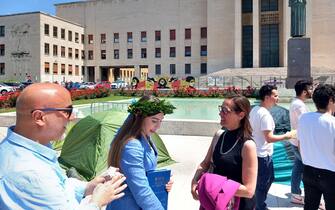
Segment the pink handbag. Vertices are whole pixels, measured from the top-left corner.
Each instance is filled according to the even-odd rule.
[[[234,181],[226,178],[226,177],[215,174],[208,173],[204,173],[200,179],[198,183],[198,187],[197,187],[199,195],[200,206],[200,210],[238,210],[239,206],[239,201],[240,201],[239,197],[233,197],[240,186],[240,183]]]

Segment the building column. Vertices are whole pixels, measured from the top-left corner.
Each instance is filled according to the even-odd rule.
[[[257,68],[258,66],[259,68],[260,58],[260,28],[259,30],[260,25],[259,21],[260,11],[259,12],[260,7],[259,0],[253,0],[253,67]]]
[[[290,34],[291,18],[291,9],[289,6],[288,1],[283,1],[283,34],[283,40],[284,38],[283,45],[283,61],[283,66],[287,66],[287,47],[288,39],[290,38]]]
[[[241,10],[242,6],[242,0],[235,0],[235,41],[234,39],[235,47],[235,68],[241,68],[242,54],[242,14]]]
[[[101,80],[101,68],[99,67],[94,66],[93,68],[94,68],[95,82],[100,82]]]
[[[140,67],[139,65],[135,65],[134,67],[135,73],[134,71],[135,74],[133,75],[139,79],[141,78]]]

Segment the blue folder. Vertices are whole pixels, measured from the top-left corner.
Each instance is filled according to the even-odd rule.
[[[166,191],[166,187],[165,185],[169,182],[171,173],[171,170],[167,169],[160,169],[158,170],[153,170],[147,171],[147,176],[149,183],[149,184],[156,196],[160,201],[165,210],[167,210],[168,204],[168,192]]]

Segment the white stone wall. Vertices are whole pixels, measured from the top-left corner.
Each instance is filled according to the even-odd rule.
[[[82,80],[81,68],[83,65],[83,61],[81,57],[81,52],[84,48],[81,42],[81,35],[84,34],[84,29],[82,26],[72,23],[47,15],[41,14],[40,19],[40,51],[41,57],[40,61],[41,71],[41,81],[55,81],[59,82],[66,81],[81,82]],[[50,74],[45,74],[44,67],[45,62],[50,62]],[[49,55],[45,55],[44,50],[44,43],[49,43],[50,49]],[[56,75],[53,74],[53,63],[58,63],[58,74]],[[44,35],[44,27],[45,23],[49,25],[49,35]],[[53,45],[58,45],[58,52],[57,56],[53,56]],[[56,37],[53,36],[53,27],[56,26],[58,31],[58,36]],[[61,57],[61,46],[65,46],[65,57]],[[65,39],[61,39],[61,29],[65,29]],[[65,63],[65,74],[61,74],[61,65]],[[70,65],[72,65],[72,70],[73,74],[69,76],[68,67]],[[76,64],[79,68],[79,75],[75,75],[75,68]],[[78,49],[79,53],[79,57],[77,60],[75,57],[75,50]],[[72,48],[72,58],[68,57],[69,48]],[[70,30],[72,33],[72,41],[69,41],[68,36]],[[79,37],[77,44],[75,41],[75,33],[78,33]]]
[[[83,50],[83,46],[80,41],[81,36],[84,32],[83,27],[60,19],[52,16],[37,12],[33,13],[25,13],[13,15],[0,16],[0,25],[5,25],[5,37],[0,37],[0,44],[5,44],[5,56],[0,56],[0,63],[5,63],[5,75],[0,75],[0,80],[9,80],[26,81],[29,75],[33,82],[56,81],[60,82],[64,80],[71,81],[82,81],[81,68],[83,65],[83,61],[81,58],[81,50]],[[55,75],[52,74],[52,66],[54,62],[58,62],[59,74]],[[50,74],[44,74],[44,62],[50,62]],[[44,55],[44,44],[46,41],[50,46],[50,55]],[[61,28],[66,28],[66,39],[64,40],[60,39]],[[65,63],[66,67],[66,74],[61,76],[60,65]],[[44,36],[44,24],[49,24],[49,36]],[[57,26],[58,30],[58,38],[53,38],[53,26]],[[68,30],[71,30],[73,34],[73,41],[71,42],[67,40]],[[65,58],[61,58],[61,46],[66,46],[66,54]],[[68,64],[73,65],[73,76],[68,76]],[[53,45],[58,45],[58,56],[53,56]],[[68,48],[71,47],[73,51],[73,59],[68,59]],[[75,32],[79,33],[79,43],[74,42],[75,36]],[[75,76],[75,66],[79,65],[79,76]],[[75,59],[75,49],[79,49],[79,59]]]
[[[335,43],[334,39],[335,29],[334,24],[335,26],[335,1],[331,0],[313,1],[310,0],[312,4],[312,19],[311,39],[312,61],[312,66],[317,68],[321,70],[324,69],[333,70],[335,74]]]
[[[0,80],[14,80],[25,81],[28,75],[31,76],[33,81],[38,81],[40,78],[39,70],[40,68],[40,55],[39,44],[40,36],[39,19],[39,15],[35,14],[29,14],[27,15],[18,15],[0,16],[0,25],[5,26],[5,37],[0,37],[0,44],[5,44],[5,56],[0,56],[0,63],[5,63],[5,75],[0,75]]]
[[[122,1],[118,0],[112,1],[92,1],[84,3],[62,4],[57,6],[57,16],[74,21],[86,26],[85,32],[86,38],[88,34],[94,34],[94,45],[85,45],[86,50],[94,50],[94,60],[87,60],[87,66],[110,66],[149,65],[149,77],[155,76],[155,64],[161,64],[162,75],[169,75],[169,64],[176,64],[176,76],[180,77],[184,76],[184,67],[185,63],[192,63],[192,69],[191,75],[195,76],[200,75],[200,62],[206,62],[206,58],[200,57],[200,48],[201,44],[206,45],[207,40],[200,40],[200,27],[207,27],[207,0],[126,0]],[[185,28],[191,28],[192,32],[192,40],[184,40]],[[184,57],[184,47],[190,45],[192,49],[192,57]],[[176,29],[176,41],[169,41],[169,29]],[[140,35],[141,31],[147,31],[147,43],[140,43]],[[176,46],[176,58],[169,58],[169,47]],[[113,59],[113,49],[120,48],[120,60]],[[107,60],[100,60],[100,49],[107,49]],[[119,33],[121,43],[113,44],[113,33]],[[155,30],[161,30],[161,42],[155,42]],[[107,39],[106,44],[100,44],[100,34],[106,33]],[[133,32],[133,43],[127,43],[127,32]],[[161,47],[161,58],[155,58],[155,47]],[[127,59],[127,48],[133,48],[133,59]],[[141,56],[141,48],[147,48],[147,58],[142,60]]]

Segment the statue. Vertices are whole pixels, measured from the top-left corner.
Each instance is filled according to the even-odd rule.
[[[291,36],[294,37],[301,37],[305,36],[306,32],[306,0],[289,0],[289,7],[291,7]]]

